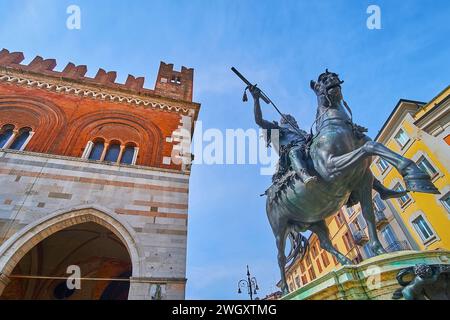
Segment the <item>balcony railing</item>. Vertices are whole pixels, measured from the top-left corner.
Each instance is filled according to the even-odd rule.
[[[391,243],[386,247],[386,251],[391,252],[406,250],[411,250],[411,248],[407,242],[408,241],[396,241]]]
[[[379,228],[379,229],[388,224],[389,222],[383,211],[375,211],[375,219],[377,228]]]
[[[368,238],[364,231],[360,230],[357,230],[353,235],[354,239],[356,244],[360,246],[364,245],[368,240]]]

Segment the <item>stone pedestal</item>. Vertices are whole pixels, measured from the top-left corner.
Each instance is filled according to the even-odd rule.
[[[423,252],[413,251],[400,251],[392,253],[385,254],[368,259],[357,265],[347,266],[341,267],[318,278],[295,291],[283,297],[282,300],[387,300],[391,300],[394,292],[401,287],[396,278],[399,271],[409,267],[413,267],[418,264],[437,265],[450,265],[450,251],[427,251]]]

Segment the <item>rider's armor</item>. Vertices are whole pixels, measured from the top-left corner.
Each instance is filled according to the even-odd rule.
[[[294,129],[290,123],[283,123],[279,124],[275,121],[273,122],[279,133],[278,141],[273,141],[272,132],[268,132],[267,140],[268,144],[272,143],[279,153],[279,159],[276,171],[272,178],[273,182],[279,181],[287,172],[290,169],[294,170],[303,181],[308,181],[312,178],[307,171],[306,158],[307,160],[307,144],[311,137],[307,132],[298,128],[298,127]]]

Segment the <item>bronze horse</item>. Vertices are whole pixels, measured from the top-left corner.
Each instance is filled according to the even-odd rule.
[[[369,245],[374,254],[378,255],[386,252],[378,239],[372,200],[372,188],[379,191],[387,190],[375,180],[369,168],[373,156],[380,156],[397,169],[404,179],[407,191],[413,191],[429,193],[439,193],[428,176],[412,161],[392,151],[380,143],[372,141],[365,135],[358,131],[345,109],[346,105],[341,92],[341,81],[338,75],[327,71],[320,75],[317,82],[311,80],[311,87],[317,96],[318,102],[316,121],[316,133],[312,140],[309,151],[308,170],[319,178],[313,185],[304,185],[302,181],[291,172],[289,177],[283,180],[283,186],[273,184],[267,191],[266,209],[268,218],[274,234],[278,251],[278,260],[281,276],[281,289],[285,295],[288,291],[285,273],[286,262],[285,247],[287,237],[293,234],[309,230],[317,234],[322,248],[334,255],[342,265],[353,264],[350,260],[334,248],[331,242],[325,219],[333,215],[344,205],[360,203],[363,216],[367,223],[369,235]],[[298,239],[296,248],[298,253]]]

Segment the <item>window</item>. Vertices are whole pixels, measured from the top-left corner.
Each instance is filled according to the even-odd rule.
[[[316,277],[315,273],[312,267],[310,268],[309,268],[308,272],[311,280],[314,280]]]
[[[374,254],[371,248],[370,247],[370,243],[366,243],[363,247],[364,252],[367,257],[370,258],[374,256]]]
[[[400,129],[396,135],[394,137],[395,141],[402,147],[403,147],[408,143],[410,139],[403,129]]]
[[[405,194],[405,195],[397,199],[397,200],[402,207],[406,205],[410,200],[410,198],[408,194]],[[399,183],[398,183],[394,186],[394,190],[399,191],[403,191],[405,190],[403,186]]]
[[[441,201],[441,202],[448,212],[450,212],[450,193],[449,193],[439,200]]]
[[[377,159],[376,164],[381,172],[383,173],[389,166],[388,162],[386,161],[382,158],[378,158],[378,161]]]
[[[13,134],[13,129],[15,128],[11,125],[5,125],[0,132],[0,148],[3,148],[9,140]]]
[[[396,236],[393,231],[389,224],[383,230],[382,228],[381,233],[388,246],[395,244],[398,241]]]
[[[350,217],[354,214],[355,210],[353,206],[351,207],[347,207],[347,212],[349,217]]]
[[[385,210],[386,208],[386,207],[383,201],[377,193],[373,199],[373,203],[375,210],[381,212]]]
[[[350,236],[348,232],[345,232],[345,233],[342,237],[343,240],[346,248],[348,252],[349,251],[350,251],[352,247],[352,242],[350,238]]]
[[[316,262],[318,269],[319,273],[322,273],[322,267],[319,259],[317,259]]]
[[[416,231],[424,242],[426,242],[430,240],[435,237],[434,233],[431,229],[431,228],[422,215],[420,215],[412,221],[414,227]]]
[[[294,285],[292,282],[288,284],[288,286],[290,290],[290,291],[294,291],[295,289]]]
[[[301,276],[301,279],[303,284],[307,284],[308,282],[308,280],[306,274],[305,274]]]
[[[311,259],[309,255],[306,255],[306,264],[308,267],[311,266],[312,262],[311,263]]]
[[[324,251],[322,251],[321,255],[324,267],[326,268],[330,263],[330,261],[329,261],[327,253]]]
[[[113,162],[117,162],[120,152],[120,144],[116,142],[112,142],[109,146],[105,156],[105,161]]]
[[[124,150],[121,158],[120,163],[125,164],[133,164],[134,157],[135,151],[135,147],[130,145],[128,146],[126,146]]]
[[[360,225],[357,219],[355,219],[350,225],[350,230],[353,231],[354,234],[357,233],[357,232],[362,230]]]
[[[301,286],[301,284],[299,276],[296,276],[295,278],[295,282],[297,286],[297,288],[300,288]]]
[[[315,243],[312,247],[311,245],[311,252],[314,259],[317,255],[317,250],[316,245]]]
[[[9,149],[18,150],[23,150],[30,137],[31,133],[31,128],[21,128],[17,136],[9,147]]]
[[[134,142],[130,142],[126,144],[121,144],[118,140],[114,140],[108,143],[102,138],[97,138],[91,141],[88,141],[87,145],[81,158],[86,158],[92,160],[106,161],[108,162],[126,164],[135,164],[137,158],[137,154],[139,149]]]
[[[338,211],[336,215],[336,219],[338,226],[341,226],[344,222],[344,220],[342,216],[341,211]]]
[[[435,177],[438,173],[437,171],[431,164],[424,156],[421,156],[417,162],[417,164],[421,170],[422,169],[425,172],[431,177]]]
[[[362,230],[366,228],[367,226],[366,222],[362,214],[358,214],[357,218],[353,221],[356,222],[356,220],[359,227],[359,230]]]
[[[302,260],[300,263],[300,267],[301,273],[304,273],[305,272],[305,268]]]
[[[102,140],[97,140],[94,144],[90,153],[88,159],[93,160],[101,160],[102,152],[103,154],[104,145],[104,141]]]

